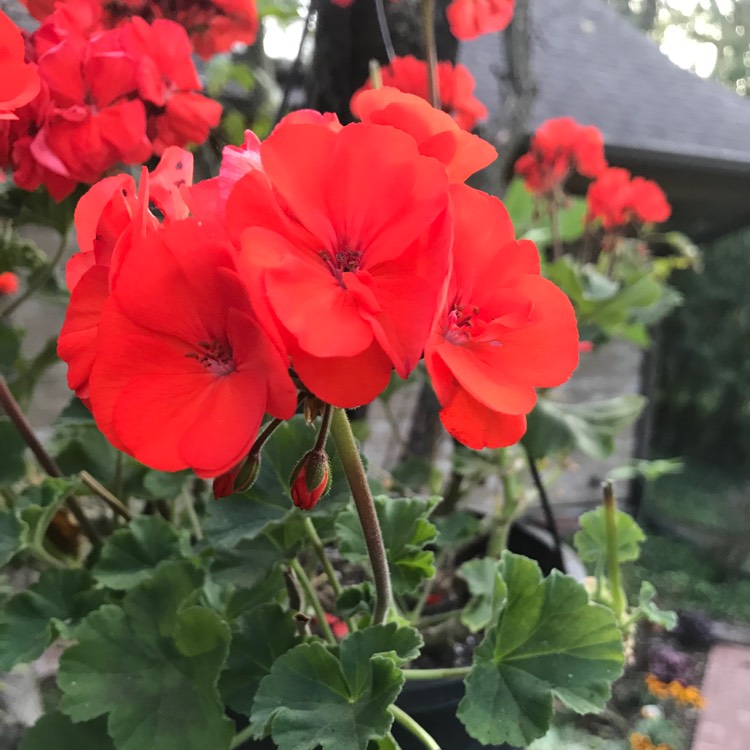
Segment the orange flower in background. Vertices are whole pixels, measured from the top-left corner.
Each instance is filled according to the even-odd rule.
[[[446,11],[447,16],[452,34],[459,40],[467,41],[485,34],[502,31],[506,28],[512,19],[515,0],[452,0]]]
[[[131,248],[101,315],[95,358],[89,384],[92,412],[98,425],[111,442],[139,460],[157,470],[170,471],[191,468],[201,477],[214,477],[231,469],[246,456],[254,440],[265,412],[283,420],[294,415],[298,393],[287,372],[287,357],[258,322],[236,267],[236,251],[221,229],[190,219],[183,219],[151,233]]]
[[[435,158],[446,167],[451,182],[462,182],[476,172],[493,162],[497,156],[495,148],[486,141],[460,128],[455,120],[446,113],[435,109],[424,99],[391,87],[363,90],[353,96],[351,107],[353,114],[365,123],[389,125],[407,133],[414,138],[421,154]]]
[[[565,181],[572,172],[577,172],[586,177],[595,178],[608,167],[604,154],[604,144],[602,132],[594,126],[582,126],[569,116],[545,121],[531,138],[530,151],[518,159],[515,166],[516,173],[524,179],[528,189],[536,194],[550,194]]]
[[[241,268],[251,290],[254,305],[267,328],[275,326],[282,336],[297,374],[310,391],[324,401],[340,407],[351,407],[370,402],[388,385],[392,369],[405,379],[418,363],[446,281],[452,228],[446,170],[434,159],[419,155],[414,138],[391,127],[353,123],[336,132],[325,124],[282,123],[261,146],[262,171],[250,171],[234,187],[227,205],[227,222],[231,235],[242,240]]]
[[[640,733],[635,732],[630,734],[629,738],[629,742],[632,750],[673,750],[673,748],[667,743],[654,744],[650,738]]]
[[[435,320],[425,351],[425,363],[441,407],[441,420],[448,431],[458,440],[472,449],[503,447],[517,442],[526,430],[526,415],[536,403],[535,387],[558,386],[569,378],[578,363],[578,336],[574,310],[566,295],[541,275],[538,251],[531,241],[516,241],[510,217],[499,200],[464,185],[454,185],[453,194],[455,221],[453,271],[446,302]]]
[[[7,15],[0,11],[0,120],[16,119],[15,110],[28,103],[36,97],[40,89],[40,79],[35,66],[25,62],[25,48],[23,36],[20,31]]]
[[[438,85],[442,109],[453,117],[461,128],[470,131],[476,126],[477,122],[487,117],[487,108],[474,96],[475,80],[467,68],[459,63],[455,66],[448,61],[438,62]],[[392,87],[428,100],[428,68],[426,62],[411,56],[397,57],[381,69],[382,81],[384,86]],[[368,80],[365,84],[354,96],[360,92],[372,88],[372,83]]]
[[[587,197],[589,221],[599,220],[604,228],[608,230],[634,222],[641,223],[659,223],[667,220],[671,214],[671,207],[663,191],[655,182],[639,177],[632,178],[630,173],[627,169],[611,167],[605,170],[589,187]]]
[[[685,685],[675,679],[668,683],[660,680],[653,674],[648,674],[645,679],[646,685],[649,692],[656,697],[660,699],[671,699],[684,704],[689,705],[697,709],[702,709],[705,705],[705,699],[697,686]]]
[[[0,295],[12,295],[18,292],[19,286],[19,281],[17,276],[14,272],[6,271],[1,273],[0,274]]]

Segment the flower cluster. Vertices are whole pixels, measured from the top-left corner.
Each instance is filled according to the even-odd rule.
[[[0,11],[0,120],[16,120],[15,110],[31,101],[38,94],[40,87],[39,76],[34,66],[25,62],[24,41],[20,31],[8,17]]]
[[[11,295],[17,293],[19,286],[19,281],[17,275],[10,271],[0,272],[0,295]]]
[[[507,27],[511,20],[513,15],[515,0],[452,0],[446,11],[446,15],[453,35],[460,40],[467,41],[482,35],[502,31]]]
[[[596,178],[608,167],[604,154],[604,141],[601,131],[594,126],[582,126],[569,116],[545,121],[537,130],[531,140],[529,152],[519,158],[515,166],[516,173],[523,178],[529,190],[538,195],[550,195],[563,185],[570,175],[575,172],[590,178]]]
[[[611,167],[603,171],[589,187],[587,197],[589,221],[600,221],[603,228],[609,230],[626,225],[632,222],[641,223],[658,223],[666,221],[671,216],[671,208],[664,193],[656,183],[641,177],[632,177],[627,169]]]
[[[540,275],[538,252],[530,241],[518,241],[503,203],[462,183],[467,177],[493,160],[494,149],[416,96],[385,88],[361,92],[354,103],[362,122],[342,126],[334,116],[305,110],[287,115],[263,143],[249,133],[243,146],[226,148],[218,177],[191,185],[189,153],[169,149],[154,174],[143,173],[137,192],[129,176],[110,177],[93,187],[80,202],[75,216],[81,249],[66,270],[72,295],[58,347],[72,388],[87,401],[100,428],[116,446],[161,471],[190,467],[205,478],[235,471],[248,454],[265,413],[284,420],[295,412],[299,389],[339,408],[367,404],[385,389],[393,371],[405,379],[423,357],[439,400],[445,427],[466,445],[499,447],[519,440],[536,397],[534,388],[558,385],[570,376],[578,360],[576,318],[566,295]],[[310,477],[301,471],[295,478],[301,504],[313,504],[326,488],[323,463]],[[158,207],[162,223],[149,210]]]
[[[697,686],[689,685],[685,685],[676,679],[669,682],[662,681],[653,674],[648,674],[645,680],[648,691],[657,698],[662,699],[671,699],[679,703],[691,706],[697,709],[702,709],[705,705],[705,699]]]
[[[97,0],[68,0],[48,16],[26,44],[27,62],[35,64],[41,79],[41,90],[31,102],[16,111],[17,121],[0,121],[0,168],[11,168],[16,185],[30,191],[43,184],[57,201],[72,192],[77,183],[92,183],[117,164],[139,164],[168,147],[203,142],[222,116],[220,104],[199,94],[201,84],[191,58],[191,45],[184,29],[172,21],[158,20],[150,24],[137,16],[115,29],[103,29],[102,9]]]
[[[102,22],[109,29],[128,22],[130,18],[136,16],[150,22],[160,19],[172,20],[185,28],[197,53],[206,59],[217,53],[228,51],[235,42],[253,44],[260,26],[255,0],[96,0],[101,7]],[[37,20],[44,20],[53,13],[55,6],[72,0],[21,0]]]
[[[444,60],[437,65],[439,97],[442,109],[453,117],[461,128],[471,131],[479,121],[487,117],[487,108],[474,96],[475,80],[467,68],[460,64],[455,65]],[[382,82],[384,86],[394,88],[429,101],[428,86],[428,63],[411,55],[401,57],[396,57],[386,66],[381,69]],[[368,81],[353,97],[353,103],[360,92],[372,89],[372,82]]]

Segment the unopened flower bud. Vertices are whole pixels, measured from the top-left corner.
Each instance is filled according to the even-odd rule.
[[[304,455],[295,468],[290,479],[291,495],[295,506],[305,510],[311,510],[326,493],[329,488],[331,478],[329,458],[324,450],[311,450]]]
[[[250,488],[257,478],[260,470],[260,454],[255,453],[251,453],[244,460],[228,471],[215,478],[213,482],[213,488],[214,498],[217,499],[230,495],[236,492],[241,492]]]

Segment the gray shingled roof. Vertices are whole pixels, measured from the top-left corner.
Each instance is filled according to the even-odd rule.
[[[595,124],[603,131],[608,148],[634,150],[685,163],[686,157],[697,167],[702,163],[730,172],[750,173],[750,99],[741,98],[714,81],[702,79],[674,65],[660,52],[656,44],[601,0],[532,0],[534,68],[539,89],[529,125],[531,130],[548,118],[568,115],[585,124]],[[492,119],[502,127],[503,82],[498,80],[506,63],[496,35],[489,35],[462,45],[460,57],[477,79],[477,94],[490,109]]]

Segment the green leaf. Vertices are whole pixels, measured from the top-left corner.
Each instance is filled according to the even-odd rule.
[[[11,484],[24,477],[26,469],[24,459],[26,445],[14,426],[7,417],[0,417],[0,445],[3,449],[0,453],[0,485]]]
[[[596,565],[605,565],[607,557],[607,540],[605,511],[602,505],[595,509],[582,514],[579,520],[581,529],[575,533],[574,544],[582,561]],[[637,560],[640,555],[640,546],[646,539],[645,535],[633,518],[625,512],[617,510],[616,515],[616,530],[618,559],[620,563]]]
[[[466,581],[471,597],[461,614],[461,621],[471,632],[475,633],[485,628],[494,620],[506,594],[506,588],[501,575],[499,562],[495,559],[487,557],[469,560],[458,569],[458,575]]]
[[[43,572],[38,582],[25,591],[15,595],[7,602],[0,617],[0,671],[7,671],[16,664],[29,662],[39,657],[57,634],[68,635],[70,627],[101,605],[105,599],[105,593],[93,589],[94,582],[90,572],[79,569],[51,570]]]
[[[8,563],[22,548],[22,537],[28,531],[24,523],[19,520],[14,513],[4,509],[0,509],[0,567]]]
[[[300,414],[279,426],[263,448],[260,472],[253,486],[245,492],[225,498],[209,506],[204,528],[208,544],[216,548],[231,549],[243,540],[250,540],[283,523],[292,516],[302,517],[302,511],[298,511],[292,504],[289,483],[290,474],[299,460],[313,445],[317,432],[307,425]],[[337,512],[348,502],[350,495],[343,470],[335,452],[330,451],[332,480],[329,493],[308,515],[314,518],[324,518]]]
[[[99,558],[92,570],[95,577],[100,583],[113,589],[130,589],[150,576],[154,568],[162,561],[182,557],[179,536],[171,524],[157,516],[143,516],[132,521],[128,526],[113,533],[102,546]]]
[[[276,660],[269,675],[263,679],[257,692],[251,717],[257,737],[271,735],[280,750],[366,750],[369,740],[382,738],[390,729],[392,717],[388,709],[400,692],[404,677],[392,658],[378,654],[369,655],[352,646],[345,664],[317,642],[297,646]],[[355,669],[349,660],[356,657],[358,661]]]
[[[503,204],[508,212],[518,236],[525,234],[532,227],[535,205],[535,196],[527,189],[523,180],[519,178],[514,178],[510,183],[503,197]]]
[[[592,457],[602,459],[610,455],[614,449],[616,436],[636,421],[645,404],[645,398],[639,395],[629,394],[610,399],[580,404],[568,404],[554,401],[545,397],[539,398],[536,406],[529,416],[527,431],[522,441],[536,460],[577,449]]]
[[[655,588],[649,581],[642,581],[640,589],[637,608],[634,614],[638,617],[670,630],[677,626],[677,616],[675,612],[661,609],[654,602],[657,593]]]
[[[63,478],[53,478],[47,477],[40,484],[31,486],[25,489],[21,495],[20,500],[23,506],[20,513],[21,519],[25,522],[23,538],[23,545],[38,549],[43,548],[47,530],[54,517],[76,485],[75,481]]]
[[[344,588],[336,601],[336,610],[339,616],[345,619],[356,616],[365,616],[370,617],[373,611],[376,597],[375,589],[372,582],[366,581],[365,582],[349,586]]]
[[[475,539],[479,533],[481,523],[478,514],[459,510],[446,515],[434,518],[433,522],[438,530],[437,545],[442,548],[457,549]]]
[[[394,591],[398,593],[413,593],[423,580],[434,575],[433,552],[423,548],[435,540],[438,531],[428,518],[440,498],[392,498],[380,496],[374,499],[387,553]],[[349,507],[336,518],[336,534],[342,556],[350,562],[358,564],[367,560],[367,550],[356,509]]]
[[[15,369],[20,353],[23,336],[23,330],[19,328],[13,328],[4,323],[0,322],[0,374],[8,377],[16,375]]]
[[[220,676],[219,688],[223,699],[227,705],[241,714],[250,715],[256,692],[261,681],[270,672],[275,660],[301,642],[290,611],[284,611],[279,604],[265,604],[251,610],[240,620],[238,630],[234,633],[225,669]]]
[[[602,710],[608,698],[611,682],[621,674],[624,658],[621,634],[613,615],[607,608],[590,603],[585,589],[573,579],[554,571],[547,579],[542,579],[540,570],[533,560],[505,552],[501,561],[501,573],[507,589],[507,596],[495,625],[491,627],[475,652],[473,668],[466,680],[466,693],[458,707],[458,715],[472,737],[485,744],[509,743],[521,747],[544,735],[549,727],[554,696],[578,713]]]
[[[25,733],[18,750],[53,750],[57,748],[69,750],[115,750],[115,746],[108,734],[105,720],[99,719],[88,722],[74,723],[66,716],[59,712],[55,711],[44,715]]]
[[[75,722],[90,720],[108,714],[108,730],[118,750],[142,750],[147,747],[162,750],[227,750],[233,735],[232,725],[224,716],[224,709],[216,686],[220,670],[227,655],[230,638],[228,626],[212,611],[194,605],[201,592],[203,574],[188,562],[165,562],[158,567],[152,577],[132,589],[124,598],[122,607],[107,605],[87,617],[75,630],[76,644],[66,650],[61,658],[58,683],[63,692],[61,708]]]

